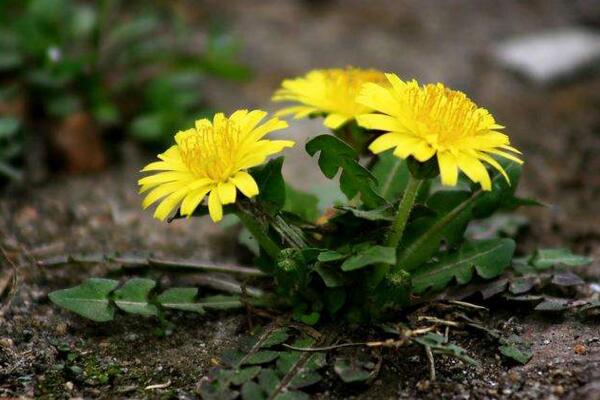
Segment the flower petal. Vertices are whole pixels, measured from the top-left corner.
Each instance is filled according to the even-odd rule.
[[[151,205],[158,200],[180,189],[186,185],[179,182],[170,182],[172,183],[167,183],[159,186],[154,189],[147,195],[143,201],[142,205],[144,209],[148,208]]]
[[[159,204],[154,213],[154,217],[162,221],[164,221],[171,212],[176,208],[178,204],[188,192],[187,188],[183,188],[172,193],[168,196]]]
[[[448,152],[438,152],[437,156],[441,179],[442,184],[448,186],[456,186],[458,177],[458,168],[455,156]]]
[[[208,203],[209,210],[209,214],[213,222],[218,222],[223,218],[223,213],[222,204],[218,194],[217,190],[213,189],[210,192]]]
[[[332,113],[327,116],[324,121],[324,125],[328,128],[334,130],[335,130],[339,128],[349,120],[349,118],[340,114]]]
[[[230,178],[230,181],[234,183],[237,188],[246,196],[250,198],[255,196],[259,193],[259,189],[257,184],[253,177],[248,173],[243,171],[239,171],[234,177]]]
[[[220,183],[217,187],[218,192],[220,200],[221,200],[222,204],[231,204],[235,202],[236,198],[236,188],[234,184],[230,182]]]
[[[200,203],[206,195],[210,190],[210,185],[202,188],[194,190],[188,193],[182,202],[180,211],[182,215],[191,216]]]
[[[400,105],[389,89],[383,87],[374,83],[367,83],[362,86],[362,89],[359,95],[356,99],[356,102],[370,108],[393,116],[397,115]]]
[[[458,154],[458,166],[472,181],[480,183],[483,190],[487,191],[491,190],[491,182],[488,171],[482,163],[476,158],[472,156],[464,154]]]
[[[359,125],[367,129],[376,130],[386,131],[390,132],[398,132],[405,131],[405,129],[398,119],[388,115],[380,114],[364,114],[357,117],[357,121]]]
[[[380,136],[372,142],[369,146],[369,148],[373,153],[378,154],[382,152],[392,148],[398,146],[402,139],[402,135],[394,132],[384,134]]]

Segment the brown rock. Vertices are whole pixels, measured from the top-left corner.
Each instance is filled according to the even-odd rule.
[[[579,355],[583,355],[586,354],[586,347],[582,344],[580,343],[576,345],[574,349],[574,352]]]
[[[90,115],[84,112],[79,112],[71,115],[63,120],[51,136],[54,149],[61,163],[68,172],[75,173],[99,171],[105,168],[107,161],[100,130],[93,120]]]

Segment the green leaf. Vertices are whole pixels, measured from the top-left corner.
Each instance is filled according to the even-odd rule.
[[[273,399],[274,400],[310,400],[310,396],[307,394],[302,392],[294,391],[285,391],[287,392],[282,392],[276,395]]]
[[[277,328],[270,332],[267,338],[260,343],[260,348],[266,348],[283,343],[289,338],[289,332],[288,328],[283,327],[281,328]]]
[[[587,265],[591,263],[592,258],[573,254],[569,249],[563,248],[558,248],[554,249],[538,249],[528,262],[539,270],[542,270],[557,266],[578,267]]]
[[[346,383],[366,381],[374,377],[375,365],[376,364],[370,361],[356,358],[344,357],[337,357],[334,363],[334,372]]]
[[[277,388],[280,384],[280,379],[278,375],[274,369],[268,369],[264,368],[260,373],[258,378],[259,384],[267,393],[273,393]]]
[[[557,298],[548,298],[536,305],[535,310],[540,311],[553,312],[557,312],[564,311],[570,308],[571,300],[567,299]]]
[[[306,147],[307,153],[312,156],[320,152],[318,163],[320,168],[324,175],[330,179],[334,178],[341,167],[342,171],[340,178],[340,188],[349,199],[353,199],[360,192],[362,201],[368,208],[375,208],[385,204],[385,201],[380,195],[376,193],[373,187],[377,182],[376,178],[365,168],[358,161],[358,154],[352,147],[334,136],[328,135],[321,135],[307,142]]]
[[[334,288],[326,291],[324,297],[327,310],[332,315],[338,312],[343,306],[346,300],[346,291],[342,288]]]
[[[304,220],[311,223],[316,221],[320,214],[318,208],[319,199],[315,195],[297,190],[289,185],[286,185],[286,196],[283,210],[297,215]]]
[[[301,358],[303,354],[302,352],[294,350],[291,351],[283,352],[280,357],[277,361],[276,365],[278,370],[281,374],[285,374],[293,372],[294,368]],[[315,342],[314,338],[306,337],[302,337],[297,339],[293,343],[293,347],[304,348],[308,348],[312,346]]]
[[[374,246],[370,246],[363,250],[359,253],[354,255],[349,258],[340,266],[343,271],[351,271],[363,268],[367,266],[382,263],[393,265],[396,263],[396,252],[395,248],[375,245]]]
[[[392,309],[397,309],[409,304],[409,298],[411,291],[411,278],[409,273],[403,269],[393,268],[387,272],[387,273],[382,281],[372,292],[370,297],[374,307],[371,311],[374,315],[379,315]]]
[[[317,372],[313,371],[305,370],[301,371],[292,378],[288,385],[289,388],[294,389],[299,389],[313,385],[318,382],[322,380],[322,376]]]
[[[244,368],[234,371],[230,377],[231,382],[235,385],[241,385],[255,378],[260,372],[261,368],[260,366],[256,366],[252,367]]]
[[[378,156],[378,160],[371,171],[378,181],[377,190],[385,200],[392,202],[398,199],[401,192],[403,192],[407,184],[409,176],[409,172],[406,161],[393,155],[393,150],[390,150],[383,153]]]
[[[114,308],[110,302],[109,295],[118,285],[118,281],[98,278],[89,278],[81,284],[75,287],[56,291],[49,294],[50,300],[57,305],[94,321],[100,322],[111,321],[114,317]]]
[[[475,218],[485,218],[501,207],[506,200],[512,198],[519,179],[521,168],[517,163],[502,163],[511,181],[509,185],[502,175],[497,172],[492,179],[492,190],[486,192],[479,190],[473,193],[458,190],[450,191],[446,190],[436,192],[429,197],[426,204],[433,214],[412,219],[407,227],[405,235],[399,247],[398,262],[404,269],[411,271],[428,261],[439,249],[442,241],[446,241],[450,246],[454,246],[461,242],[468,223]]]
[[[255,382],[250,381],[243,384],[241,391],[242,399],[245,400],[266,400],[267,397],[261,387]]]
[[[243,365],[249,364],[253,365],[258,364],[264,364],[272,361],[279,357],[280,353],[276,351],[267,350],[263,350],[255,353],[251,354],[244,359]]]
[[[198,288],[172,288],[165,291],[158,296],[156,300],[161,306],[165,308],[196,312],[200,314],[205,314],[204,306],[194,302],[198,292]]]
[[[525,352],[519,349],[515,346],[504,345],[499,347],[501,354],[518,362],[522,364],[526,364],[531,358],[533,356],[533,352]]]
[[[17,118],[9,117],[0,117],[0,139],[11,139],[18,131],[20,127],[21,123]]]
[[[343,259],[349,257],[346,255],[333,250],[326,250],[321,252],[320,252],[317,259],[321,262],[325,263],[342,260]]]
[[[256,181],[259,188],[258,200],[266,204],[272,212],[276,212],[280,210],[284,207],[286,199],[286,186],[281,172],[284,159],[283,157],[278,157],[261,166],[253,168],[250,172]]]
[[[204,297],[198,300],[197,304],[203,307],[203,308],[223,310],[240,308],[242,305],[239,299],[240,298],[236,296],[218,295]]]
[[[500,344],[501,344],[498,348],[501,354],[518,362],[518,363],[525,364],[532,358],[533,354],[530,348],[530,346],[523,342],[522,338],[516,335],[511,335],[508,337],[504,337],[500,338]]]
[[[467,284],[473,277],[474,269],[480,277],[487,279],[499,276],[510,263],[515,247],[514,241],[510,239],[490,239],[492,240],[465,242],[458,251],[440,256],[438,261],[423,266],[414,272],[412,281],[413,289],[416,293],[421,293],[428,289],[439,290],[445,287],[454,279],[460,284]]]
[[[158,311],[157,307],[149,302],[148,297],[151,291],[156,285],[155,281],[149,279],[139,278],[134,278],[129,280],[120,288],[115,291],[113,299],[116,305],[125,312],[150,316],[154,316],[158,315]]]
[[[321,278],[327,287],[334,288],[338,287],[343,286],[345,282],[344,278],[341,273],[330,265],[324,264],[320,262],[315,264],[314,269],[318,274]]]
[[[22,56],[17,52],[6,51],[2,51],[0,54],[0,72],[8,71],[16,69],[20,67],[24,61]]]
[[[456,345],[445,342],[444,336],[436,333],[427,333],[426,335],[414,338],[414,341],[424,346],[431,348],[432,352],[436,353],[445,354],[456,358],[473,365],[477,365],[477,361],[470,357],[464,349]]]
[[[136,117],[132,122],[129,128],[129,132],[132,137],[144,143],[152,143],[157,144],[161,142],[164,137],[164,119],[162,115],[158,113],[153,114],[143,114]]]

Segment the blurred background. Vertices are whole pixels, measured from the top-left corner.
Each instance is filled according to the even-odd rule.
[[[521,192],[549,204],[549,208],[525,211],[530,219],[531,243],[571,245],[587,253],[598,253],[599,227],[594,223],[600,183],[600,1],[443,1],[275,0],[247,1],[1,0],[0,5],[0,173],[2,220],[6,236],[40,250],[40,255],[74,247],[78,250],[136,248],[201,253],[198,235],[217,229],[204,221],[158,227],[149,212],[141,212],[136,187],[139,167],[170,144],[174,133],[199,117],[210,116],[215,110],[229,112],[239,108],[276,108],[268,100],[283,78],[301,75],[310,69],[352,65],[395,72],[406,79],[415,78],[423,82],[439,81],[469,94],[477,103],[490,109],[525,155],[526,165]],[[305,189],[323,180],[317,168],[307,168],[302,146],[307,137],[324,132],[319,120],[294,122],[285,135],[298,139],[298,145],[289,155],[285,173]],[[164,238],[172,232],[178,232],[179,246]],[[210,253],[210,257],[234,256]]]

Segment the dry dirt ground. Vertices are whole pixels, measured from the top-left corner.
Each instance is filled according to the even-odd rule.
[[[583,272],[590,282],[600,281],[600,227],[597,206],[600,195],[600,76],[591,74],[551,88],[538,88],[504,71],[489,59],[490,48],[501,39],[536,31],[577,24],[600,25],[600,5],[594,1],[481,1],[280,1],[206,1],[226,19],[245,44],[243,56],[256,72],[253,80],[243,85],[210,82],[210,96],[218,108],[228,111],[240,107],[268,107],[271,92],[284,77],[296,75],[314,67],[351,65],[375,67],[426,81],[441,81],[466,91],[478,102],[486,105],[507,128],[517,147],[524,151],[526,162],[520,193],[540,199],[550,207],[521,211],[530,219],[530,227],[518,245],[521,253],[539,246],[566,246],[597,260]],[[47,296],[50,291],[71,286],[87,277],[107,274],[106,266],[94,265],[41,269],[33,261],[72,252],[141,251],[166,256],[237,262],[241,251],[231,231],[201,219],[165,224],[153,220],[149,212],[141,212],[136,187],[137,171],[150,157],[128,144],[119,150],[119,161],[103,173],[84,176],[55,176],[44,184],[2,192],[0,199],[0,239],[9,256],[19,264],[20,280],[10,308],[0,319],[0,397],[85,398],[197,398],[196,386],[215,358],[246,329],[246,316],[234,312],[203,317],[186,314],[174,317],[175,331],[165,338],[156,334],[157,322],[124,315],[107,324],[91,323],[51,306]],[[597,321],[584,321],[568,316],[544,316],[525,310],[499,308],[490,316],[490,324],[502,324],[514,312],[510,325],[533,345],[534,357],[526,366],[517,366],[497,357],[488,341],[476,335],[457,339],[481,365],[475,368],[451,361],[439,361],[437,382],[428,382],[427,364],[421,355],[390,354],[377,380],[369,387],[345,388],[334,381],[315,398],[532,399],[600,399],[600,326]],[[321,180],[317,168],[306,168],[300,145],[293,152],[284,172],[301,187]],[[295,123],[289,133],[302,144],[306,137],[323,131],[317,121]],[[146,386],[166,383],[164,388],[144,390]],[[167,277],[165,282],[177,281],[178,277]],[[586,351],[574,351],[580,343]]]

